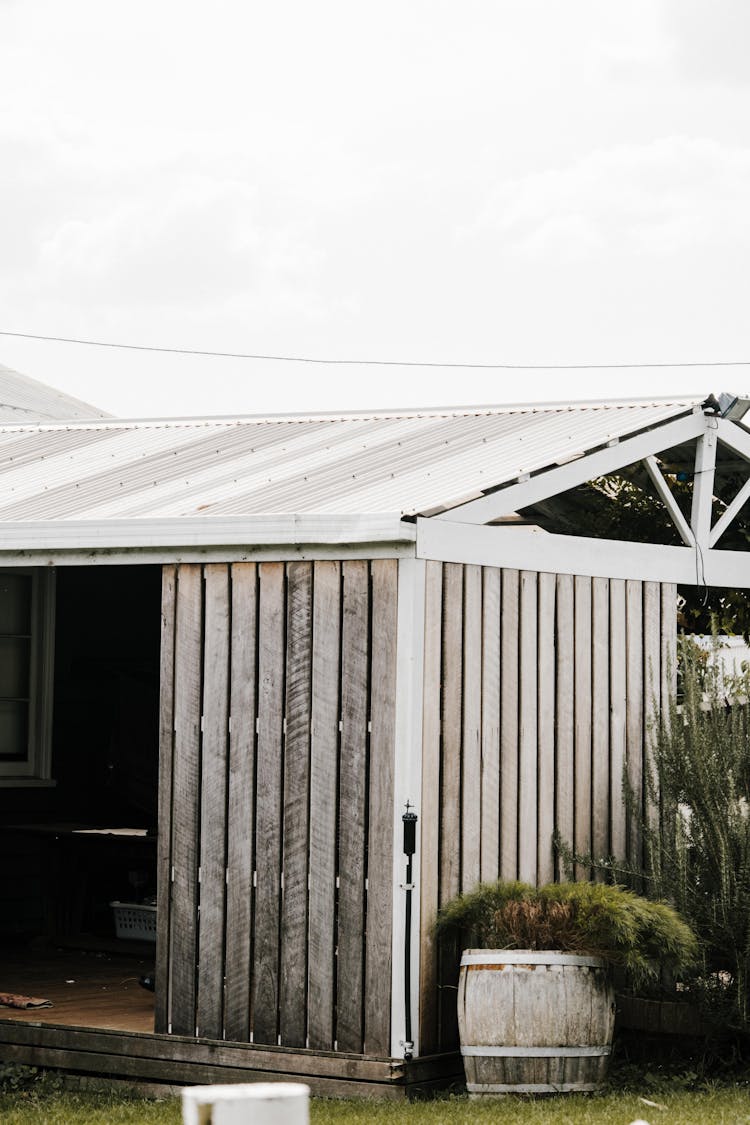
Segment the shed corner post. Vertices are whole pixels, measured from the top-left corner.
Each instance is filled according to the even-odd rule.
[[[391,987],[391,1057],[403,1058],[406,1053],[419,1056],[420,894],[412,893],[410,947],[411,1048],[406,1047],[406,1012],[405,991],[406,969],[405,929],[406,921],[406,859],[403,846],[403,815],[408,800],[419,818],[421,814],[422,778],[422,711],[425,607],[425,561],[417,558],[401,558],[398,565],[396,708],[394,759],[392,980]],[[416,889],[420,884],[420,822],[418,818],[416,851],[412,866],[412,886]]]

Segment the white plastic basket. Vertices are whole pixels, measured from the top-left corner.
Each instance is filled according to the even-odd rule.
[[[109,904],[113,911],[117,938],[156,942],[157,906],[114,901]]]

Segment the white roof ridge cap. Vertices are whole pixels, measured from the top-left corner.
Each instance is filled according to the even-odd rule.
[[[561,413],[578,410],[611,410],[671,406],[688,409],[704,401],[706,396],[693,395],[689,396],[640,397],[600,400],[585,400],[532,403],[497,404],[353,411],[327,411],[303,413],[198,415],[194,416],[165,416],[134,418],[120,418],[115,416],[72,419],[38,419],[0,424],[2,430],[29,430],[155,428],[226,427],[257,424],[284,425],[302,424],[309,422],[383,421],[410,418],[439,418],[502,415],[507,414]]]

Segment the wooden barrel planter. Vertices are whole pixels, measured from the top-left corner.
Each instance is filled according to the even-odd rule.
[[[468,1092],[472,1096],[530,1093],[582,1092],[597,1089],[605,1077],[611,1048],[615,1011],[614,991],[606,963],[600,958],[551,951],[503,950],[465,950],[462,955],[458,994],[458,1024]]]

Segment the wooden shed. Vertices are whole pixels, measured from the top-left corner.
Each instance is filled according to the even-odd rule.
[[[648,750],[648,715],[672,691],[677,583],[747,586],[747,555],[718,543],[750,492],[747,483],[717,521],[711,511],[718,479],[750,463],[750,433],[715,407],[690,399],[325,415],[133,421],[100,418],[0,426],[0,645],[0,800],[4,837],[0,889],[9,910],[0,935],[8,950],[0,990],[53,1000],[54,1008],[27,1011],[0,1008],[0,1058],[87,1072],[182,1082],[301,1076],[318,1092],[401,1096],[458,1075],[455,1017],[456,950],[437,949],[430,930],[438,906],[458,891],[499,875],[541,881],[558,876],[551,838],[555,829],[582,850],[636,854],[640,843],[626,821],[620,792],[623,768],[638,791]],[[574,523],[576,490],[588,481],[640,465],[671,516],[677,543],[616,542],[549,530],[551,518]],[[113,931],[111,901],[137,904],[153,893],[155,945]],[[408,803],[418,816],[412,883],[407,886],[402,817]],[[689,512],[676,500],[669,481],[678,463],[696,475]],[[123,956],[155,965],[155,995],[140,990]]]

